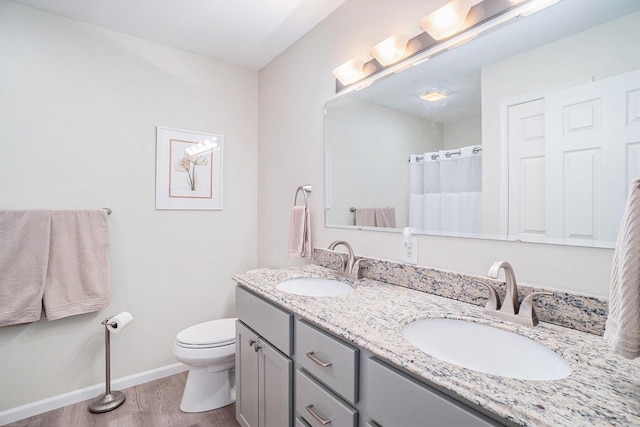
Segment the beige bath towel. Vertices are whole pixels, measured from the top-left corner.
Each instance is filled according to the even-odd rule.
[[[394,228],[396,227],[395,208],[391,207],[387,208],[375,208],[375,219],[377,227]]]
[[[640,179],[636,179],[632,184],[618,234],[612,269],[609,310],[604,337],[613,351],[629,359],[640,357]]]
[[[108,223],[107,212],[103,209],[97,210],[52,211],[49,263],[43,300],[46,319],[51,320],[96,311],[107,306],[111,302]]]
[[[376,210],[373,208],[358,208],[356,211],[355,226],[363,226],[376,227]]]
[[[290,258],[309,258],[311,255],[311,237],[310,214],[306,206],[294,206],[291,212],[289,242],[288,254]]]
[[[36,321],[40,319],[42,310],[42,300],[47,270],[47,262],[49,251],[49,243],[51,214],[50,210],[6,210],[0,212],[0,327]]]

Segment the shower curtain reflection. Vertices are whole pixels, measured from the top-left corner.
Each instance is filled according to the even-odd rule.
[[[415,229],[428,233],[437,232],[441,234],[451,233],[472,235],[482,233],[482,146],[476,145],[453,150],[445,150],[410,156],[410,200],[409,225]]]

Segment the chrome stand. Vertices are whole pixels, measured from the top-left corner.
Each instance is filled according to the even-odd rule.
[[[105,326],[105,350],[106,372],[106,391],[91,402],[89,406],[89,411],[93,413],[104,413],[115,409],[122,405],[126,398],[122,392],[118,391],[111,391],[110,382],[110,333],[107,327],[109,324],[109,318],[100,323]]]

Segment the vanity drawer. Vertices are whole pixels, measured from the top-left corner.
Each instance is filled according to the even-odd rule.
[[[296,370],[296,382],[295,405],[297,414],[312,427],[321,427],[329,422],[331,427],[356,427],[358,422],[358,414],[356,410],[335,396],[314,379],[302,371]]]
[[[293,315],[241,287],[236,286],[236,305],[237,315],[240,320],[288,356],[292,355],[292,335]]]
[[[445,426],[450,427],[494,427],[502,425],[424,384],[418,382],[401,372],[373,358],[367,360],[368,377],[366,393],[366,404],[368,415],[379,425],[385,427]]]
[[[322,382],[351,403],[355,404],[358,400],[358,363],[359,353],[358,349],[342,342],[338,339],[318,329],[303,321],[297,320],[295,330],[296,357],[298,364],[313,376]]]

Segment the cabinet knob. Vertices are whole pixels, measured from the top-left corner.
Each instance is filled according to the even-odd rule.
[[[252,339],[249,339],[249,346],[251,347],[255,345],[254,349],[256,353],[257,352],[258,352],[260,348],[261,350],[261,346],[258,345],[256,340]]]

